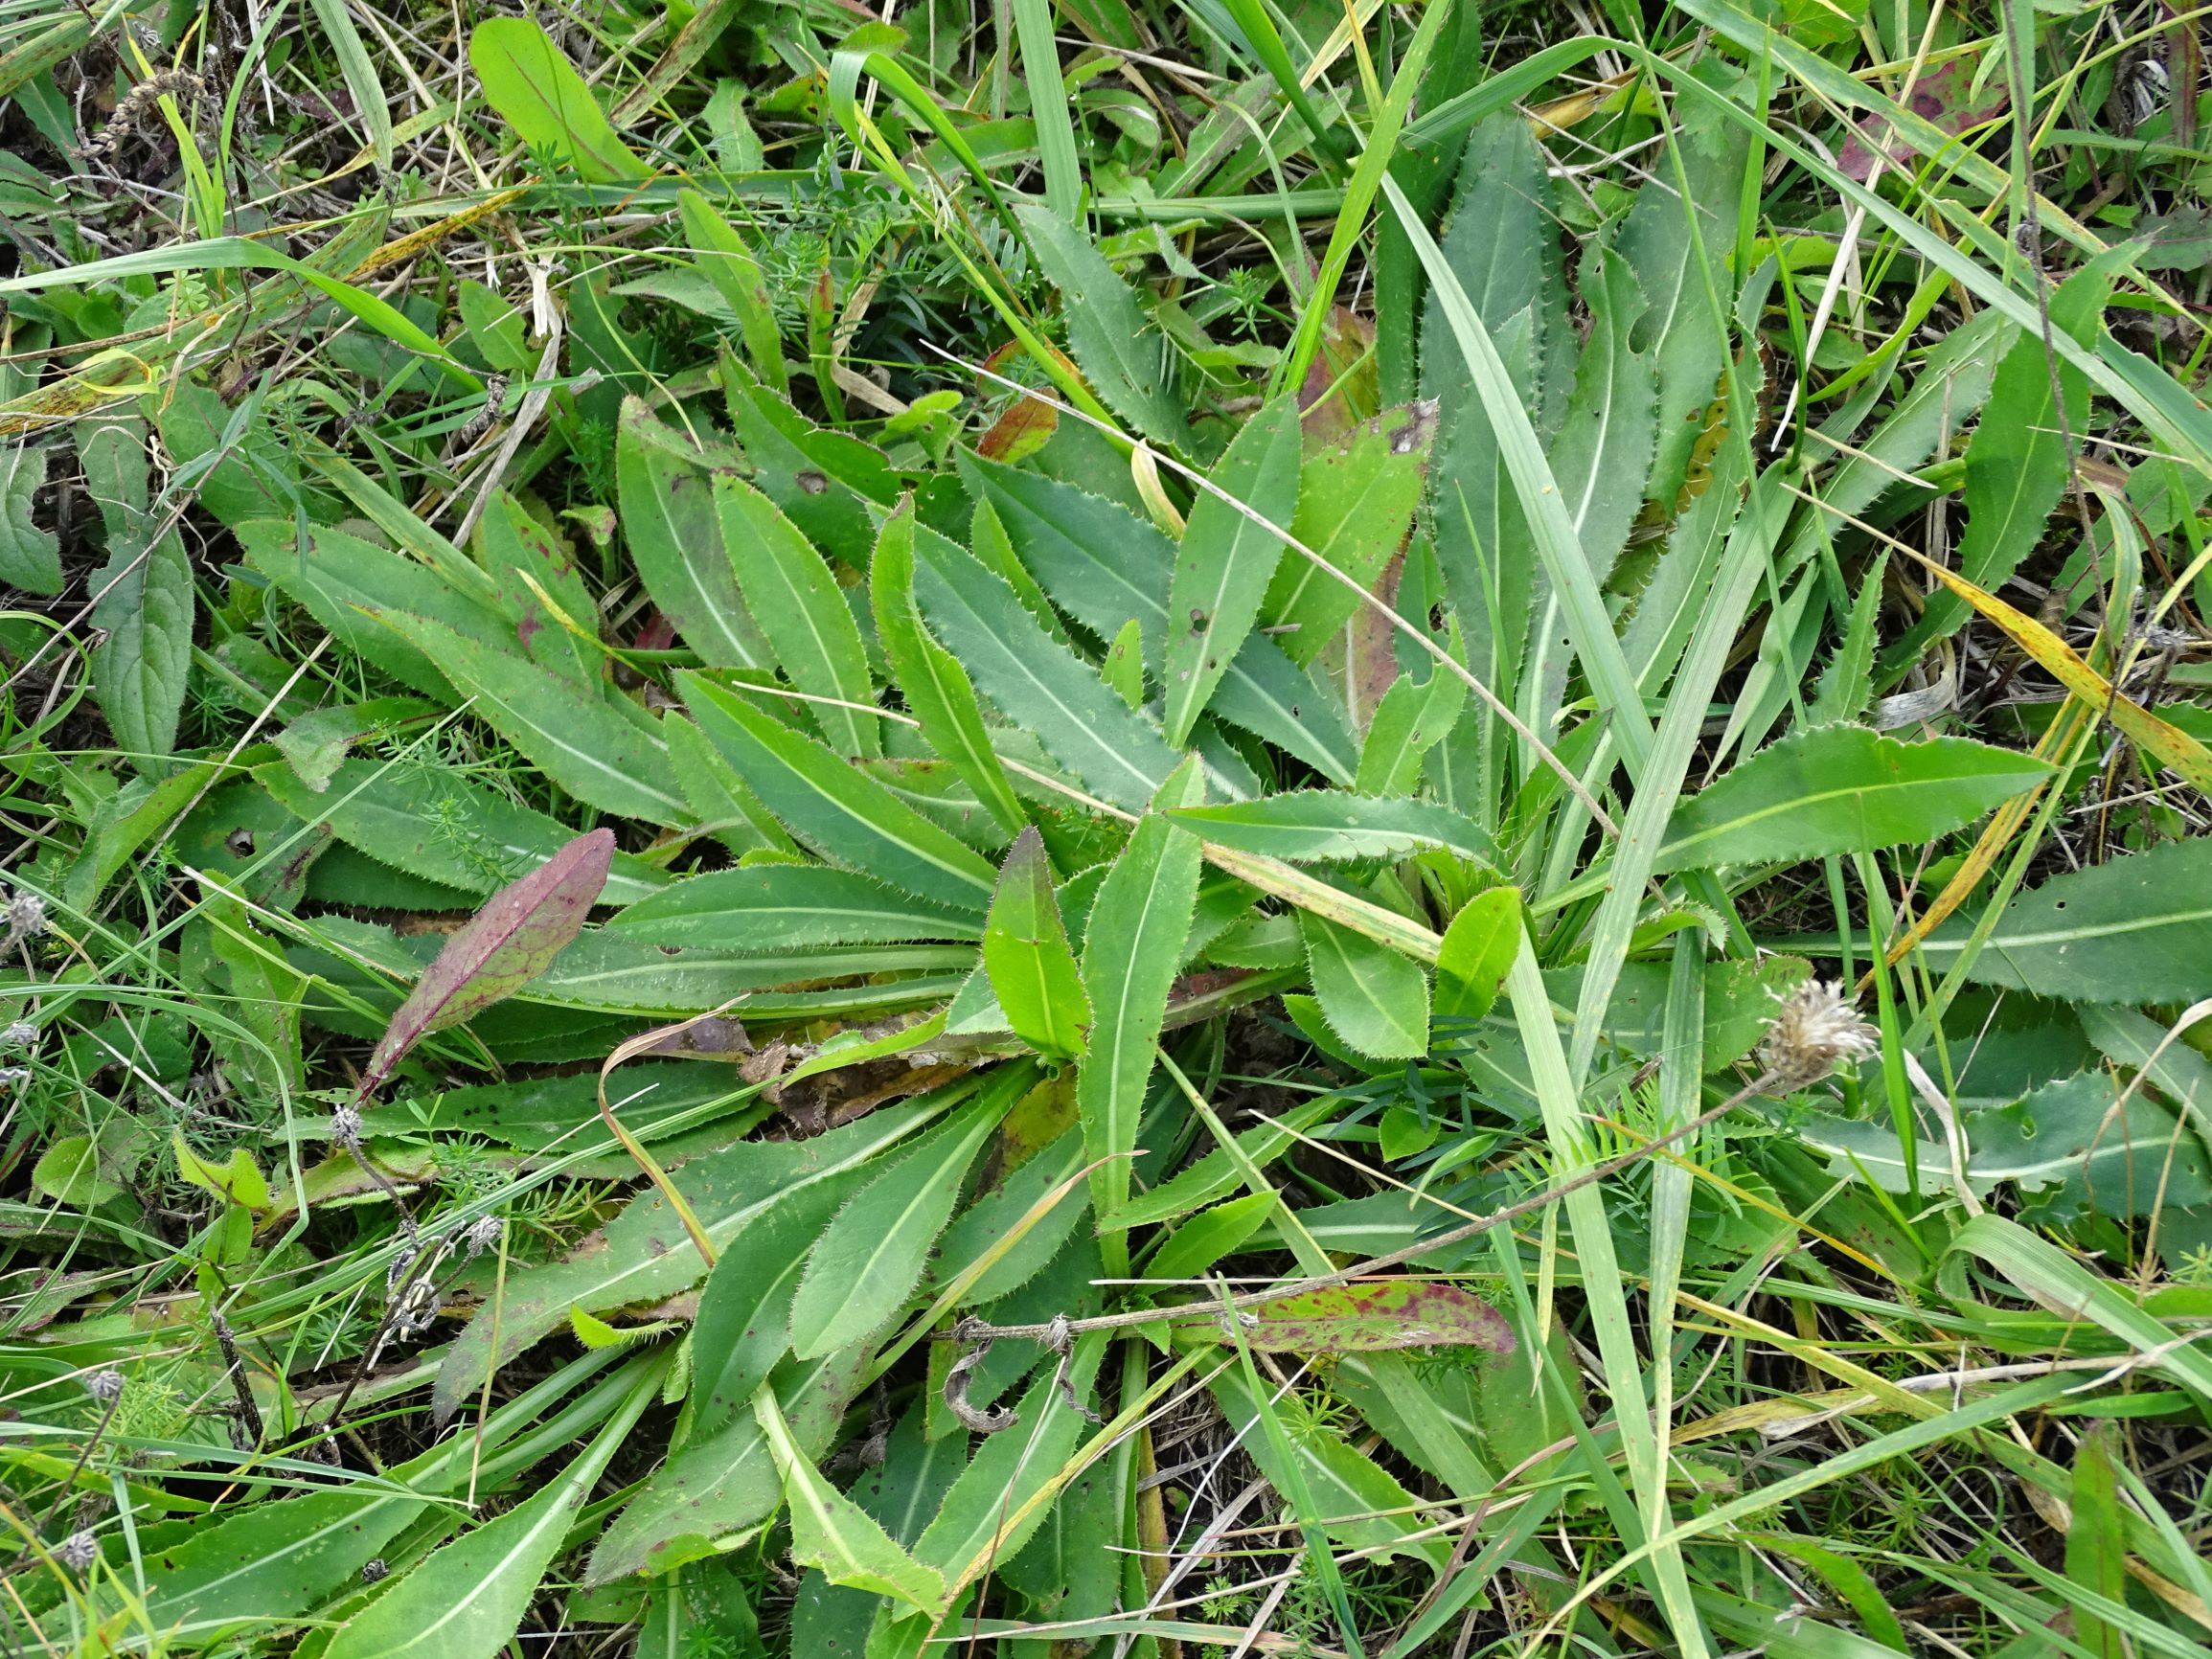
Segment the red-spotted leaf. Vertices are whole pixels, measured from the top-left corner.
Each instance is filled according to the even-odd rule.
[[[1446,1346],[1479,1347],[1500,1355],[1514,1352],[1515,1338],[1509,1324],[1495,1308],[1456,1284],[1394,1278],[1311,1291],[1270,1302],[1241,1314],[1244,1342],[1256,1350],[1308,1353],[1365,1352]]]
[[[370,1059],[359,1092],[366,1098],[422,1035],[469,1019],[508,996],[545,970],[580,932],[609,874],[615,839],[604,827],[572,840],[537,869],[498,892],[448,941],[398,1011]]]

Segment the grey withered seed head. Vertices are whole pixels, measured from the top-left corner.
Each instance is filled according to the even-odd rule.
[[[98,1544],[89,1530],[78,1530],[55,1548],[55,1557],[59,1563],[73,1571],[81,1573],[92,1565],[99,1557]]]
[[[83,1379],[84,1387],[95,1399],[103,1403],[110,1403],[119,1398],[125,1390],[125,1378],[119,1369],[111,1366],[92,1373]]]
[[[1777,1095],[1802,1088],[1829,1075],[1841,1060],[1870,1056],[1881,1051],[1880,1030],[1861,1019],[1840,985],[1809,979],[1784,997],[1759,1046],[1759,1057],[1767,1074],[1767,1086]]]

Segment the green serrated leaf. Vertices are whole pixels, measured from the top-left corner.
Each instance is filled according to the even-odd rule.
[[[1143,641],[1139,620],[1131,616],[1113,636],[1102,667],[1103,677],[1132,710],[1141,709],[1144,699]]]
[[[1404,544],[1419,506],[1436,433],[1435,406],[1423,403],[1394,410],[1359,426],[1341,443],[1309,452],[1302,460],[1292,532],[1298,540],[1363,588],[1371,589],[1387,562]],[[1277,644],[1295,665],[1309,665],[1359,607],[1357,595],[1293,550],[1285,556],[1272,580],[1262,611],[1267,623],[1278,629]]]
[[[884,523],[870,565],[870,588],[878,639],[889,661],[893,678],[931,747],[949,763],[1007,831],[1018,832],[1028,821],[989,739],[971,681],[963,666],[929,635],[914,597],[914,512],[910,502],[902,504]]]
[[[1295,512],[1299,473],[1299,431],[1294,404],[1283,399],[1264,407],[1239,431],[1209,479],[1221,493],[1200,491],[1180,544],[1170,585],[1163,672],[1166,734],[1171,744],[1181,748],[1254,625],[1283,552],[1282,538],[1231,503],[1241,503],[1266,524],[1288,527]]]
[[[1094,1017],[1089,1049],[1078,1079],[1077,1102],[1090,1158],[1106,1160],[1092,1176],[1093,1202],[1102,1230],[1119,1225],[1113,1218],[1130,1193],[1128,1154],[1132,1152],[1168,996],[1178,972],[1196,904],[1201,860],[1199,840],[1157,810],[1145,815],[1100,887],[1086,924],[1081,973]],[[1183,805],[1200,786],[1195,763],[1187,761],[1160,793],[1162,809]]]
[[[679,686],[702,731],[765,806],[796,836],[822,854],[916,896],[946,906],[983,911],[995,886],[996,872],[967,846],[896,799],[884,786],[809,738],[787,727],[697,673],[681,674]]]
[[[1243,852],[1292,862],[1342,863],[1367,859],[1396,859],[1433,848],[1488,866],[1496,852],[1479,827],[1460,812],[1438,803],[1402,797],[1378,797],[1329,790],[1303,790],[1266,796],[1253,802],[1174,809],[1170,814],[1207,841]]]
[[[1968,975],[1979,983],[2022,989],[2062,1000],[2120,1004],[2185,1003],[2212,994],[2212,840],[2170,842],[2093,867],[2059,875],[2006,904]],[[1954,966],[1975,925],[1973,920],[1958,917],[1922,943],[1921,952],[1938,971]]]
[[[1497,887],[1477,895],[1464,905],[1446,930],[1437,965],[1435,1013],[1439,1016],[1477,1021],[1487,1015],[1517,951],[1522,924],[1520,896],[1513,887]]]
[[[49,451],[19,443],[11,444],[0,459],[0,584],[46,597],[59,592],[63,581],[56,534],[35,528],[32,514],[34,499],[46,481]]]
[[[2050,776],[2050,766],[2031,757],[1957,738],[1907,744],[1857,726],[1832,726],[1798,734],[1742,762],[1716,784],[1676,807],[1654,862],[1655,871],[1717,867],[1773,859],[1799,859],[1930,840],[1962,827]]]
[[[433,621],[390,613],[383,620],[475,702],[476,711],[554,781],[578,799],[607,811],[666,826],[683,825],[693,816],[674,781],[663,741],[602,699],[507,649],[493,648]]]
[[[795,1561],[820,1569],[831,1581],[900,1601],[934,1618],[943,1614],[946,1589],[941,1574],[908,1555],[856,1504],[831,1486],[794,1442],[771,1390],[764,1385],[753,1398],[754,1414],[780,1475],[791,1519],[791,1557]]]
[[[862,643],[852,611],[819,554],[767,498],[738,477],[721,473],[714,479],[714,496],[723,542],[754,617],[793,686],[811,696],[838,701],[809,703],[809,711],[834,750],[848,757],[870,757],[881,754],[879,721],[873,716],[843,704],[873,705],[874,693]]]
[[[1420,965],[1385,945],[1309,912],[1299,916],[1316,999],[1329,1025],[1339,1039],[1360,1054],[1386,1060],[1420,1057],[1428,1051],[1429,988]]]
[[[993,991],[1013,1032],[1048,1059],[1071,1059],[1083,1054],[1092,1014],[1054,896],[1049,860],[1037,829],[1024,827],[1004,861],[983,938],[983,961]]]
[[[1050,591],[1051,599],[1101,640],[1116,639],[1131,618],[1139,624],[1144,668],[1156,680],[1164,670],[1164,642],[1171,627],[1167,601],[1176,550],[1155,527],[1113,502],[1061,481],[963,454],[962,468],[980,499],[976,522],[992,524],[1007,539],[1006,557]],[[1211,699],[1210,713],[1290,752],[1337,784],[1350,784],[1357,763],[1357,747],[1335,707],[1269,638],[1253,633],[1238,651]],[[1041,593],[1024,602],[1049,611]]]
[[[1046,208],[1023,205],[1015,210],[1033,255],[1062,301],[1073,356],[1106,405],[1152,441],[1179,449],[1189,439],[1184,414],[1171,388],[1167,341],[1144,311],[1136,295],[1083,234]]]
[[[1053,757],[1103,799],[1132,810],[1139,809],[1174,769],[1177,757],[1145,717],[1128,708],[1092,669],[1038,627],[1009,586],[958,545],[922,526],[916,535],[916,589],[923,610],[986,694],[1010,720],[1035,734]]]
[[[757,952],[823,945],[903,943],[925,940],[976,940],[983,936],[972,912],[935,905],[852,872],[819,866],[765,863],[689,876],[630,906],[609,925],[613,931],[651,944],[692,945]]]
[[[837,1214],[811,1253],[791,1303],[791,1347],[800,1360],[814,1358],[867,1338],[890,1320],[922,1279],[928,1250],[950,1218],[966,1171],[982,1144],[1031,1079],[1028,1066],[1009,1065],[992,1074],[977,1099],[914,1147],[891,1159]]]

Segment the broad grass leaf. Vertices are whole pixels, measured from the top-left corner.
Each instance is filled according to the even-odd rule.
[[[1284,551],[1281,536],[1231,504],[1238,501],[1267,524],[1288,528],[1295,512],[1299,482],[1300,440],[1296,407],[1290,399],[1267,403],[1243,425],[1213,470],[1209,481],[1230,500],[1206,489],[1197,496],[1180,544],[1169,589],[1167,635],[1163,668],[1165,734],[1171,745],[1181,748],[1254,625]]]
[[[1487,1015],[1517,951],[1522,921],[1519,891],[1506,885],[1476,895],[1462,907],[1446,930],[1436,968],[1435,1010],[1436,1017],[1477,1020]]]
[[[441,672],[475,703],[476,711],[519,751],[577,799],[606,811],[662,826],[687,824],[693,815],[676,784],[655,723],[627,717],[607,701],[514,653],[512,648],[490,647],[433,621],[395,614],[385,617],[385,624],[435,663]]]
[[[914,510],[909,499],[884,522],[870,566],[870,593],[878,640],[891,668],[891,675],[931,747],[954,768],[1003,829],[1017,832],[1028,820],[989,740],[977,696],[965,668],[928,633],[914,595]]]
[[[714,946],[747,952],[766,952],[794,947],[982,938],[973,912],[929,903],[853,872],[821,866],[765,863],[691,875],[631,906],[609,925],[612,931],[650,944]]]
[[[765,496],[740,478],[722,473],[712,484],[721,537],[754,617],[794,687],[814,697],[871,706],[874,696],[864,649],[853,613],[819,553]],[[872,757],[881,754],[880,725],[874,715],[826,701],[807,705],[832,748],[846,757]]]
[[[963,473],[987,505],[1023,570],[1082,625],[1103,641],[1115,640],[1132,620],[1139,625],[1143,666],[1156,680],[1164,670],[1165,642],[1171,626],[1167,602],[1176,549],[1156,528],[1118,504],[1060,480],[963,455]],[[1248,635],[1213,694],[1210,713],[1290,752],[1339,784],[1352,783],[1359,752],[1336,707],[1269,637]]]
[[[1008,1065],[991,1076],[977,1099],[916,1146],[891,1159],[836,1215],[810,1256],[791,1306],[792,1351],[801,1359],[814,1358],[869,1337],[892,1319],[922,1279],[928,1250],[948,1222],[968,1169],[985,1140],[1031,1079],[1026,1065]]]
[[[1115,1217],[1130,1192],[1128,1154],[1132,1151],[1169,994],[1176,978],[1196,904],[1201,860],[1200,842],[1160,812],[1145,816],[1102,883],[1086,922],[1081,973],[1094,1017],[1088,1051],[1078,1079],[1077,1102],[1090,1158],[1106,1160],[1093,1174],[1093,1199],[1102,1229],[1120,1226]],[[1164,804],[1197,784],[1188,768],[1163,792]]]
[[[1451,1346],[1481,1348],[1499,1355],[1514,1352],[1516,1337],[1506,1319],[1487,1302],[1456,1284],[1407,1279],[1391,1279],[1311,1291],[1270,1302],[1238,1315],[1244,1344],[1256,1350],[1319,1354]]]
[[[1676,807],[1653,867],[1659,872],[1796,859],[1932,840],[1960,828],[2050,776],[2050,765],[2032,757],[1962,739],[1939,739],[1908,744],[1859,727],[1838,725],[1796,734],[1737,765],[1719,782]]]
[[[1340,443],[1308,450],[1301,463],[1296,509],[1289,527],[1297,539],[1364,589],[1371,589],[1387,562],[1403,546],[1420,504],[1437,424],[1435,405],[1423,403],[1389,411],[1360,425]],[[1313,660],[1361,603],[1357,594],[1293,549],[1286,553],[1271,580],[1261,613],[1270,626],[1283,630],[1274,643],[1301,668]]]
[[[34,499],[46,481],[48,450],[18,443],[10,445],[0,457],[0,584],[45,597],[59,593],[63,582],[56,534],[36,528],[32,515]]]
[[[1016,837],[1003,864],[983,937],[982,957],[993,991],[1013,1032],[1048,1059],[1065,1060],[1083,1053],[1092,1015],[1053,890],[1050,864],[1038,830],[1028,826]]]
[[[1315,996],[1328,1026],[1341,1041],[1359,1054],[1384,1060],[1415,1058],[1427,1053],[1430,989],[1421,965],[1388,946],[1307,911],[1299,916]]]
[[[1166,339],[1143,309],[1136,294],[1083,235],[1048,209],[1025,205],[1014,210],[1039,267],[1061,297],[1071,351],[1077,362],[1104,402],[1146,437],[1178,450],[1188,441],[1188,427],[1182,407],[1172,390]]]
[[[2212,841],[2193,839],[2167,843],[2099,865],[2056,875],[2007,903],[1969,972],[1973,980],[2070,1001],[2121,1004],[2187,1003],[2212,993]],[[1923,943],[1921,953],[1940,971],[1955,964],[1973,927],[1962,918],[1947,924]]]
[[[513,1271],[496,1329],[490,1319],[473,1320],[456,1338],[439,1371],[433,1399],[441,1421],[480,1388],[487,1373],[563,1324],[572,1306],[594,1312],[674,1295],[708,1272],[676,1214],[656,1189],[634,1197],[605,1228],[588,1238],[566,1259]],[[910,1139],[973,1086],[965,1082],[909,1104],[880,1107],[856,1122],[801,1141],[742,1142],[680,1165],[671,1176],[706,1232],[711,1246],[720,1253],[785,1198],[804,1188],[834,1184]]]
[[[494,17],[477,25],[470,34],[468,57],[487,100],[523,143],[543,156],[572,167],[580,178],[592,183],[614,183],[645,178],[650,170],[618,137],[586,83],[535,21],[517,17]]]
[[[762,802],[795,837],[821,854],[926,900],[979,913],[987,908],[997,875],[982,858],[951,834],[901,802],[874,778],[699,674],[686,672],[678,679],[682,693],[702,732]]]
[[[539,1590],[539,1584],[601,1476],[657,1391],[659,1366],[648,1360],[641,1382],[586,1450],[559,1477],[523,1503],[436,1551],[347,1623],[325,1650],[331,1659],[490,1659],[508,1647]]]
[[[622,407],[615,448],[622,529],[631,558],[649,595],[687,645],[710,667],[766,670],[775,666],[772,651],[745,603],[707,477],[697,467],[672,451],[657,418],[640,398],[627,398]]]
[[[1342,863],[1369,859],[1396,859],[1427,850],[1445,851],[1487,866],[1495,857],[1495,848],[1475,822],[1443,804],[1402,797],[1374,797],[1331,790],[1306,790],[1269,795],[1253,802],[1172,809],[1170,815],[1209,843],[1290,862]]]
[[[369,1095],[421,1036],[467,1020],[513,992],[544,971],[580,932],[605,881],[614,846],[612,831],[604,828],[576,838],[536,870],[495,894],[460,931],[452,935],[395,1015],[366,1065],[358,1093]]]
[[[946,1590],[941,1574],[911,1557],[857,1504],[830,1485],[792,1439],[772,1392],[764,1387],[754,1397],[754,1414],[782,1479],[792,1533],[790,1551],[793,1561],[820,1569],[832,1582],[900,1600],[933,1617],[943,1613]]]
[[[1034,734],[1057,761],[1106,801],[1131,810],[1140,810],[1174,770],[1178,757],[1145,717],[1129,709],[1090,666],[1044,632],[1005,581],[950,540],[918,526],[916,589],[924,612],[982,691],[1007,718]]]
[[[513,648],[513,628],[495,614],[451,586],[435,571],[404,556],[340,530],[312,526],[306,548],[300,548],[293,520],[254,520],[235,528],[249,565],[308,612],[339,644],[390,676],[445,705],[455,698],[450,682],[426,654],[383,624],[388,616],[406,615],[432,620],[494,650]]]
[[[2040,335],[2021,333],[1998,366],[1989,401],[1990,415],[1979,422],[1966,448],[1964,496],[1966,524],[1955,552],[1959,575],[1967,581],[1989,592],[1996,592],[2041,539],[2050,516],[2066,489],[2069,467],[2065,435],[2083,433],[2087,420],[2087,377],[2074,365],[2053,359]],[[2069,277],[2049,299],[2050,325],[2087,347],[2093,342],[2111,285],[2111,272],[2101,261]],[[1954,632],[1972,615],[1967,603],[1953,593],[1936,593],[1912,626],[1881,654],[1884,670],[1898,673],[1934,641]],[[2053,401],[2054,378],[2064,399],[2063,407]]]

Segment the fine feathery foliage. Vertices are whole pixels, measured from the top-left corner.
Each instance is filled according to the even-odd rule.
[[[10,839],[0,908],[0,1653],[273,1656],[1142,1654],[2194,1655],[2212,1644],[2212,422],[2201,398],[2212,263],[2199,21],[2169,7],[1687,2],[1678,8],[1089,1],[549,10],[0,3],[0,730]]]

